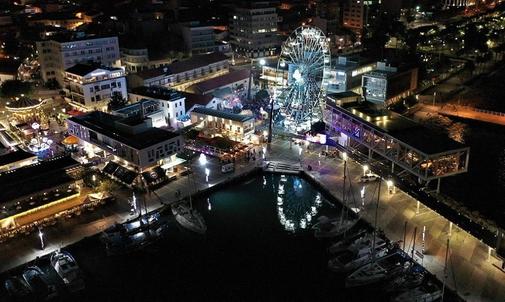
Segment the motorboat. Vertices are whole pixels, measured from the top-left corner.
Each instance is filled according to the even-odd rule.
[[[337,221],[336,221],[329,224],[325,224],[321,226],[315,230],[315,238],[327,238],[340,236],[344,234],[344,233],[348,231],[356,225],[359,219],[342,219]]]
[[[430,302],[438,300],[442,297],[442,292],[438,286],[431,282],[428,281],[415,288],[404,292],[392,299],[392,301],[397,302]]]
[[[44,273],[39,267],[35,266],[30,266],[24,271],[22,275],[24,280],[29,286],[32,292],[40,299],[45,300],[49,300],[56,297],[58,294],[54,285],[49,283]]]
[[[376,283],[390,279],[408,270],[410,263],[405,254],[401,251],[397,251],[393,253],[379,258],[375,258],[370,262],[362,266],[351,274],[346,279],[346,287],[357,287]]]
[[[373,245],[373,237],[367,241],[354,245],[350,246],[347,250],[340,252],[335,258],[328,260],[328,265],[329,269],[335,272],[342,273],[347,273],[353,271],[358,268],[372,261],[372,254],[375,253],[375,257],[381,257],[386,256],[389,250],[387,242],[380,238],[376,239],[375,251]]]
[[[75,260],[69,252],[60,250],[54,252],[51,256],[50,260],[51,264],[57,273],[61,278],[70,291],[76,291],[84,289],[84,281],[81,276],[81,272]]]
[[[172,206],[172,212],[175,217],[176,221],[182,226],[188,229],[197,233],[203,234],[207,231],[207,227],[203,218],[199,212],[183,203],[179,203],[179,204]]]
[[[32,295],[32,291],[31,291],[30,287],[25,280],[18,276],[13,276],[9,278],[4,282],[4,286],[9,296],[17,300],[24,301],[29,300]]]

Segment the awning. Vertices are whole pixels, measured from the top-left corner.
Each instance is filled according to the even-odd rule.
[[[73,136],[69,136],[65,138],[62,142],[62,144],[67,145],[77,145],[79,143],[79,139],[77,137]]]

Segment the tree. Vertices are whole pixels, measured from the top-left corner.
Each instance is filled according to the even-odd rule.
[[[105,180],[101,180],[99,185],[95,187],[96,192],[106,192],[111,194],[116,192],[119,191],[120,187],[116,182],[109,179],[103,179]]]
[[[125,106],[127,104],[127,100],[122,96],[121,92],[116,91],[114,92],[113,92],[110,100],[107,106],[109,111],[115,110]]]
[[[4,97],[9,98],[14,97],[18,97],[22,94],[26,95],[30,95],[31,94],[33,90],[32,86],[29,82],[25,82],[18,80],[7,80],[5,81],[4,81],[1,87],[1,95]]]

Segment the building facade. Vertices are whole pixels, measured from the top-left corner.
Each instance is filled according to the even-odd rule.
[[[118,66],[120,57],[117,37],[103,37],[99,38],[93,37],[65,38],[64,39],[40,41],[36,43],[41,71],[41,75],[44,82],[54,79],[62,86],[64,85],[64,74],[65,70],[79,63],[95,63],[106,66]]]
[[[202,107],[195,107],[191,113],[191,123],[197,125],[207,137],[224,136],[232,140],[240,142],[246,142],[251,139],[255,129],[254,118],[253,116],[236,114],[228,112]]]
[[[163,86],[183,91],[188,87],[196,83],[215,77],[228,73],[229,69],[229,58],[223,54],[217,52],[208,54],[194,56],[190,59],[172,63],[166,66],[142,71],[128,76],[128,83],[131,88],[143,86]]]
[[[279,18],[276,9],[276,3],[272,1],[264,1],[262,2],[248,2],[237,6],[232,14],[230,22],[230,34],[232,46],[236,53],[252,58],[275,55],[281,44],[278,34],[278,26]]]
[[[379,11],[381,0],[350,0],[344,5],[343,16],[343,26],[360,34],[365,27],[369,26],[370,22],[375,18]]]
[[[395,67],[388,66],[383,62],[377,62],[377,68],[371,72],[367,73],[362,76],[362,93],[365,100],[384,106],[388,106],[397,102],[403,97],[410,95],[417,87],[418,77],[418,69],[416,68],[400,71]]]
[[[375,69],[376,63],[372,62],[364,62],[362,63],[355,59],[340,56],[331,66],[330,78],[328,85],[328,93],[335,93],[343,92],[351,90],[359,93],[362,82],[362,75]]]
[[[216,43],[216,36],[214,32],[214,28],[211,26],[204,25],[197,21],[190,21],[192,22],[187,22],[180,25],[180,32],[183,38],[185,45],[186,50],[193,55],[198,54],[203,54],[218,51],[218,46]]]
[[[130,73],[135,73],[143,70],[147,70],[161,67],[169,65],[173,61],[170,57],[155,59],[149,58],[149,53],[147,48],[131,48],[121,47],[120,51],[121,55],[121,65],[124,66],[126,71]]]
[[[156,102],[160,111],[162,112],[164,124],[161,126],[166,126],[174,128],[178,128],[180,127],[186,113],[185,108],[185,97],[175,90],[160,86],[143,86],[132,89],[128,96],[131,103],[135,103],[143,100],[152,100]]]
[[[67,99],[71,105],[80,110],[86,111],[97,110],[106,110],[109,101],[114,93],[119,93],[122,97],[128,99],[127,86],[124,69],[120,68],[96,67],[92,65],[78,64],[65,70],[64,90],[67,94]]]
[[[85,115],[67,118],[68,132],[77,137],[86,144],[89,144],[106,152],[127,163],[128,166],[134,169],[138,172],[142,172],[156,166],[160,166],[167,162],[174,160],[176,153],[181,151],[183,144],[183,140],[181,136],[172,132],[152,127],[152,121],[148,118],[135,116],[125,118],[98,111],[94,111]]]

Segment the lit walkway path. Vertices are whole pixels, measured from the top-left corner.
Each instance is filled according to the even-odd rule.
[[[386,183],[382,182],[380,203],[378,215],[378,225],[391,240],[403,240],[405,222],[407,222],[406,241],[406,249],[410,252],[412,247],[414,228],[417,227],[416,245],[415,250],[422,251],[422,229],[426,227],[424,266],[441,280],[444,279],[444,268],[446,244],[449,233],[449,221],[428,208],[419,203],[413,198],[398,189],[394,195],[389,194]],[[454,225],[450,237],[450,259],[448,263],[449,274],[447,280],[448,286],[452,289],[456,289],[459,294],[468,301],[505,301],[505,273],[494,266],[495,261],[494,257],[489,257],[488,246],[482,243],[471,235]],[[317,151],[302,154],[302,162],[304,167],[310,164],[314,169],[309,174],[328,189],[338,199],[342,198],[343,170],[343,161],[339,159],[334,159],[319,157]],[[378,182],[366,184],[365,195],[365,210],[364,218],[373,224]],[[271,156],[277,160],[299,161],[299,146],[293,146],[291,151],[287,143],[273,145]],[[350,175],[353,181],[354,201],[361,202],[360,191],[363,185],[357,182],[364,171],[362,166],[350,160],[348,164]],[[347,198],[352,202],[353,198]]]
[[[431,112],[440,114],[445,115],[467,119],[475,120],[483,122],[491,123],[505,126],[505,114],[503,115],[493,114],[484,110],[480,111],[475,110],[469,107],[455,105],[449,104],[442,106],[435,106],[422,104],[420,111],[427,112]]]

